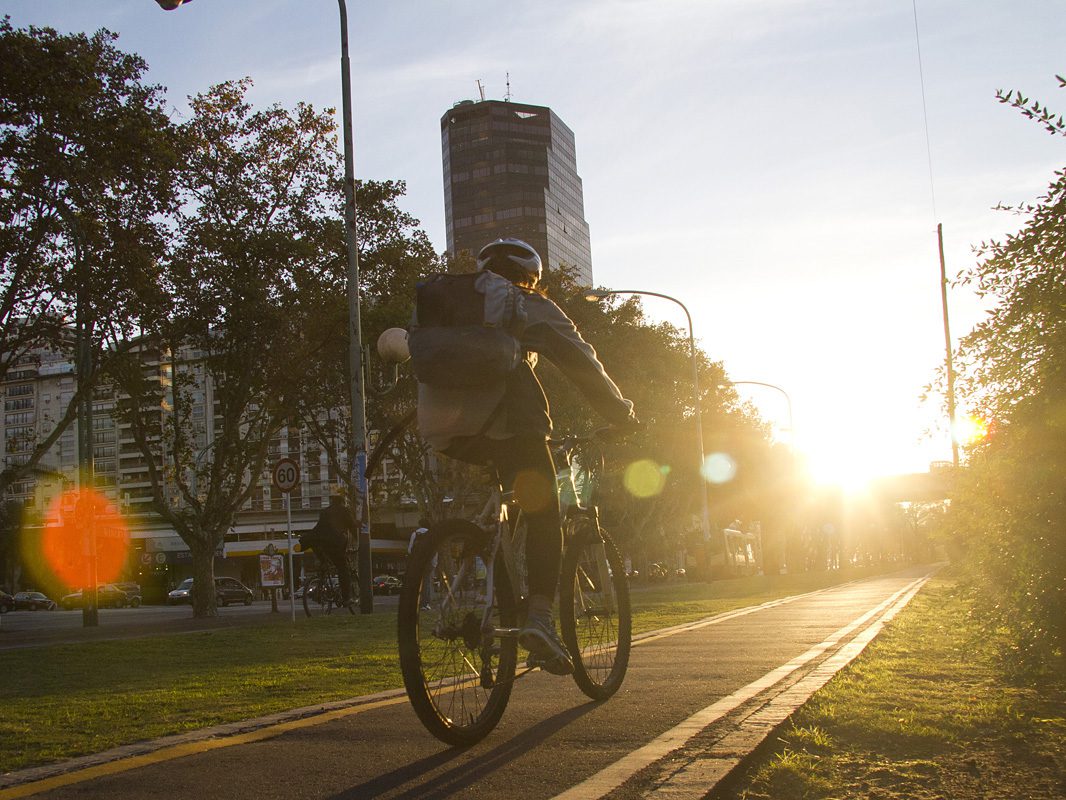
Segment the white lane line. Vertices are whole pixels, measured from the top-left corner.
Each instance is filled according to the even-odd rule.
[[[663,783],[642,796],[659,800],[701,800],[741,762],[745,757],[838,672],[852,662],[880,632],[886,623],[905,607],[930,577],[931,573],[908,588],[902,596],[882,615],[845,645],[793,685],[750,714],[732,731],[671,776]]]
[[[726,697],[699,711],[644,746],[630,753],[579,784],[555,796],[554,800],[592,800],[602,797],[617,788],[639,771],[683,746],[701,731],[758,694],[774,685],[819,656],[890,606],[903,595],[921,585],[929,576],[924,576],[914,581],[798,657],[775,669]]]

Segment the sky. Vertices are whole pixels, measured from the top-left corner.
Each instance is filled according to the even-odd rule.
[[[482,0],[352,0],[348,5],[357,178],[405,180],[408,192],[401,205],[419,219],[438,251],[446,249],[439,118],[457,101],[485,97],[515,101],[550,106],[574,132],[597,286],[653,291],[676,297],[691,313],[696,344],[740,383],[738,390],[823,479],[850,482],[871,476],[921,471],[952,455],[941,396],[920,400],[946,358],[936,227],[942,223],[948,279],[975,265],[974,245],[1019,229],[1021,219],[993,207],[1039,198],[1062,163],[1062,142],[995,99],[996,89],[1016,89],[1063,112],[1066,98],[1054,76],[1066,73],[1066,6],[1055,0],[540,0],[535,3]],[[341,107],[339,8],[332,0],[199,0],[167,13],[150,0],[0,0],[14,24],[91,32],[103,27],[120,34],[119,46],[146,58],[149,80],[166,86],[175,120],[187,115],[187,98],[223,80],[253,78],[252,103]],[[979,323],[987,308],[966,285],[949,288],[949,316],[953,343]],[[685,313],[669,300],[645,299],[648,315],[685,329]]]

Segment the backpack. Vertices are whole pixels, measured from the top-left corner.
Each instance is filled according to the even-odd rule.
[[[525,323],[524,299],[520,290],[507,279],[491,271],[474,273],[434,275],[418,284],[416,290],[416,306],[409,332],[408,341],[414,374],[419,382],[443,387],[464,388],[489,386],[502,380],[523,361],[523,351],[519,338]]]

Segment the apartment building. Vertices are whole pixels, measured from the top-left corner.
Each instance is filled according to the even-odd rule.
[[[126,518],[131,537],[128,576],[145,586],[146,599],[173,586],[191,572],[191,552],[175,531],[152,510],[152,489],[147,460],[135,441],[129,424],[115,416],[119,393],[113,385],[101,385],[95,390],[92,405],[93,486]],[[271,481],[271,467],[279,458],[293,458],[300,466],[300,482],[290,495],[294,545],[301,532],[313,527],[340,481],[330,465],[326,450],[305,429],[285,427],[270,440],[268,463],[226,536],[216,562],[216,574],[237,577],[251,587],[258,582],[258,557],[270,544],[278,553],[288,553],[288,531],[285,498]],[[74,365],[67,357],[48,351],[37,351],[22,361],[0,386],[5,411],[0,421],[0,457],[6,465],[26,463],[35,447],[53,431],[75,394],[77,380]],[[138,352],[145,376],[165,389],[163,406],[151,410],[161,425],[172,424],[174,371],[178,370],[187,389],[192,422],[188,429],[198,461],[213,458],[213,440],[219,411],[203,354],[188,347],[175,355],[144,347]],[[45,454],[34,473],[12,486],[7,497],[25,505],[40,527],[54,511],[52,500],[65,488],[79,482],[78,421],[73,422]],[[402,565],[410,530],[417,526],[417,511],[409,508],[372,508],[372,544],[375,572],[395,572]],[[180,502],[175,482],[163,486],[168,502]],[[384,480],[399,480],[395,468],[386,462]],[[334,443],[344,459],[344,442]],[[165,442],[160,441],[160,450],[165,459]]]

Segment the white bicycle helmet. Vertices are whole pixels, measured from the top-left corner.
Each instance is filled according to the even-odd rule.
[[[535,249],[523,240],[511,238],[497,240],[486,245],[479,252],[477,258],[477,266],[479,270],[487,269],[508,276],[512,275],[516,268],[536,281],[540,280],[542,273],[542,261]]]

